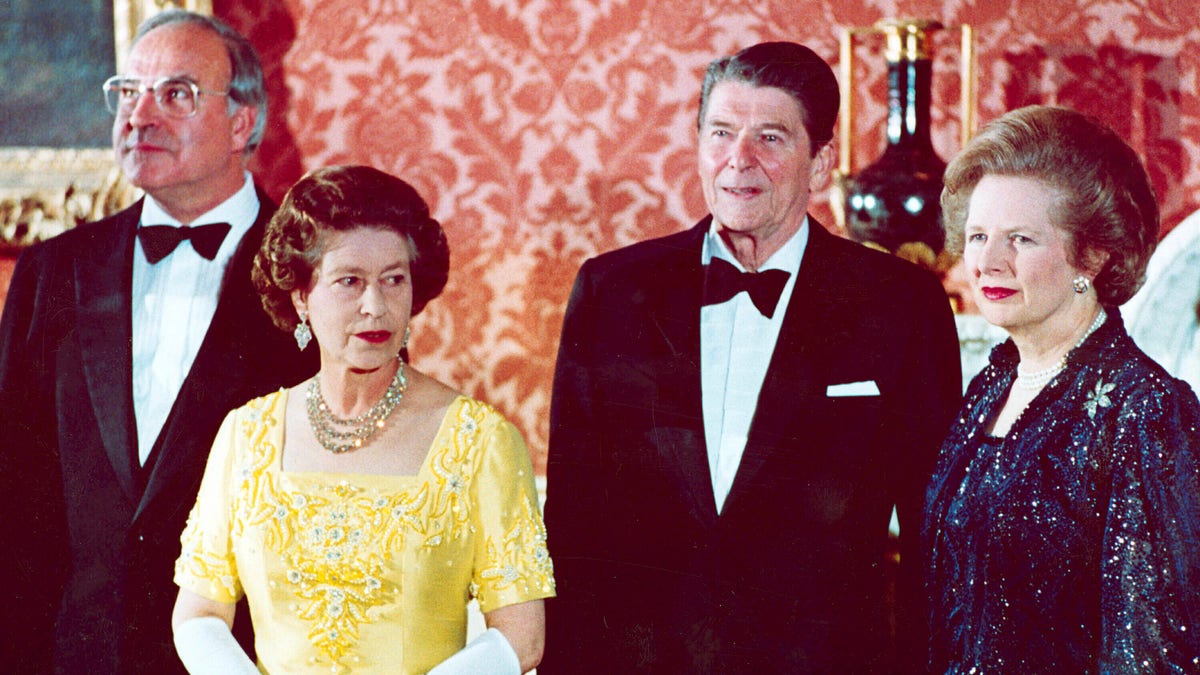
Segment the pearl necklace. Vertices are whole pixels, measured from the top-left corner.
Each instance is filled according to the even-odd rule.
[[[318,441],[329,452],[339,454],[358,449],[367,443],[374,434],[385,426],[385,421],[402,399],[407,387],[404,361],[399,361],[397,371],[383,397],[365,412],[353,418],[343,419],[333,415],[320,390],[319,377],[314,377],[307,388],[306,401],[308,419]]]
[[[1103,323],[1106,317],[1106,312],[1102,309],[1085,333],[1067,353],[1063,355],[1059,361],[1049,368],[1030,373],[1023,372],[1018,364],[1014,385],[1020,388],[1031,391],[1040,389],[1066,368],[1068,355],[1083,344]]]

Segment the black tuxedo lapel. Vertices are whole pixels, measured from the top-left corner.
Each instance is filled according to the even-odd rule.
[[[83,368],[96,421],[107,452],[122,486],[131,500],[136,500],[139,490],[136,474],[136,437],[132,393],[132,326],[131,297],[133,242],[141,204],[123,213],[112,240],[93,243],[112,251],[110,256],[92,256],[77,259],[74,264],[77,313],[77,328]]]
[[[678,413],[678,418],[689,422],[684,426],[673,424],[657,427],[652,431],[660,436],[656,446],[667,454],[675,467],[691,500],[691,507],[701,522],[711,522],[716,513],[704,433],[701,390],[699,321],[703,289],[704,270],[701,260],[703,240],[712,219],[706,218],[692,229],[679,235],[682,246],[670,253],[656,273],[644,286],[652,300],[646,306],[653,324],[671,350],[673,364],[658,376],[661,408]]]
[[[225,272],[217,306],[206,334],[147,462],[150,473],[138,510],[139,515],[159,495],[171,487],[176,476],[200,475],[208,455],[208,442],[198,453],[192,449],[198,444],[195,436],[203,422],[194,418],[198,411],[223,417],[228,410],[212,410],[214,403],[228,387],[244,379],[247,368],[256,365],[248,362],[263,346],[249,343],[251,336],[259,336],[270,330],[268,318],[261,306],[251,280],[252,262],[261,242],[266,223],[274,209],[265,195],[259,192],[260,209],[255,223],[243,237]],[[247,326],[263,327],[261,330],[247,330]],[[230,409],[244,401],[227,405]]]
[[[836,309],[826,288],[830,274],[829,238],[833,236],[810,216],[809,221],[809,237],[796,281],[761,390],[741,461],[723,511],[727,513],[736,504],[739,493],[753,489],[756,475],[790,429],[805,427],[803,418],[814,407],[808,403],[824,398],[824,382],[820,374],[822,344],[831,337],[826,334],[829,314]]]

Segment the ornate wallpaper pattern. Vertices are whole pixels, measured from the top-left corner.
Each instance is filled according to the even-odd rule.
[[[1097,115],[1120,130],[1146,157],[1163,205],[1164,232],[1200,206],[1200,28],[1193,0],[739,0],[700,3],[680,0],[290,0],[215,0],[214,11],[250,36],[265,58],[272,98],[271,128],[252,168],[276,199],[307,169],[334,163],[367,163],[397,174],[417,186],[447,230],[453,254],[449,287],[416,321],[412,351],[417,367],[500,408],[524,432],[540,474],[544,469],[551,379],[563,309],[578,265],[591,255],[688,226],[705,213],[695,168],[694,133],[700,78],[708,60],[762,40],[789,39],[806,43],[836,66],[838,27],[870,25],[883,17],[910,16],[975,26],[978,46],[978,117],[983,123],[1010,108],[1034,102],[1063,103]],[[867,165],[882,148],[886,92],[881,39],[864,38],[855,51],[855,168]],[[958,33],[947,31],[936,37],[934,135],[939,154],[948,159],[958,148]],[[828,226],[834,219],[823,195],[812,212]]]

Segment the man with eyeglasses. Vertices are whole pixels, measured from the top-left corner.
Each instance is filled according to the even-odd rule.
[[[262,138],[267,108],[261,66],[249,42],[217,19],[171,10],[152,17],[138,29],[124,73],[103,83],[104,98],[115,117],[113,140],[116,159],[132,183],[146,192],[145,198],[124,211],[27,249],[18,260],[0,324],[0,512],[8,539],[0,576],[12,591],[2,605],[0,670],[11,672],[110,673],[182,673],[172,642],[170,615],[177,590],[171,580],[181,532],[197,490],[211,442],[226,412],[256,395],[298,382],[315,370],[315,360],[299,355],[262,311],[250,280],[252,259],[274,207],[255,187],[244,162]],[[237,626],[249,631],[248,617]]]

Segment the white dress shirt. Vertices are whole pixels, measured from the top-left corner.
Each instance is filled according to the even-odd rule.
[[[190,226],[224,222],[232,226],[213,260],[204,259],[192,247],[190,240],[182,241],[175,250],[156,264],[149,264],[139,240],[135,245],[132,285],[133,398],[139,461],[144,465],[163,427],[206,334],[215,311],[226,267],[244,234],[251,228],[258,215],[259,201],[249,172],[241,189],[224,202],[196,219]],[[147,194],[142,211],[140,225],[181,225]]]
[[[738,470],[759,397],[807,243],[809,227],[807,216],[796,234],[766,261],[758,270],[777,269],[790,273],[771,319],[761,315],[745,290],[724,303],[702,306],[700,319],[702,408],[708,459],[717,512],[721,512]],[[728,261],[741,271],[746,271],[722,241],[714,226],[706,235],[702,249],[702,263],[706,266],[714,256]]]

